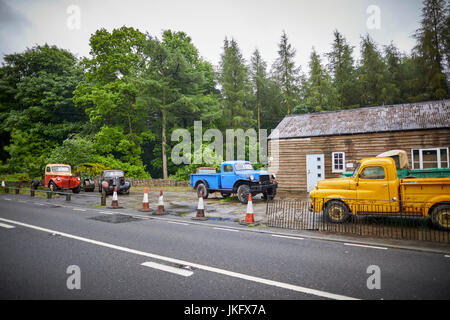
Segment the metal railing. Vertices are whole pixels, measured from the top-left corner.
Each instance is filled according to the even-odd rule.
[[[13,183],[6,183],[4,187],[0,187],[0,193],[16,193],[14,194],[26,193],[30,195],[30,197],[35,197],[36,193],[41,193],[45,194],[47,199],[52,199],[54,195],[61,195],[65,196],[65,201],[71,201],[72,197],[81,197],[100,198],[100,205],[105,207],[106,203],[106,193],[104,192],[97,194],[93,192],[87,193],[75,193],[70,189],[64,189],[52,190],[48,188],[34,188],[31,186],[27,188],[22,187],[21,184]]]
[[[419,240],[446,243],[450,243],[450,231],[441,229],[428,215],[431,203],[412,201],[402,202],[394,201],[343,199],[338,201],[325,198],[316,199],[312,202],[308,201],[284,200],[273,200],[268,202],[266,210],[268,226],[290,229],[318,231],[324,233],[333,233],[382,238],[412,240]],[[450,226],[450,216],[446,214],[444,224]],[[317,208],[313,211],[313,205]]]

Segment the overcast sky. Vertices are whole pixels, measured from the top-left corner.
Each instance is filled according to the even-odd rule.
[[[290,41],[297,51],[296,62],[306,71],[312,46],[321,54],[330,51],[334,29],[339,30],[355,48],[355,58],[359,58],[359,49],[360,37],[368,33],[381,47],[393,41],[403,52],[409,53],[415,42],[412,35],[419,25],[422,0],[271,0],[81,0],[0,0],[0,54],[5,54],[22,51],[35,45],[46,43],[67,49],[80,57],[89,55],[89,37],[99,28],[110,30],[126,25],[160,37],[162,30],[169,29],[186,32],[191,37],[201,56],[215,65],[219,62],[225,37],[236,39],[247,61],[256,47],[260,50],[263,57],[270,67],[275,59],[282,30],[285,30]],[[80,15],[78,21],[76,12],[79,8]]]

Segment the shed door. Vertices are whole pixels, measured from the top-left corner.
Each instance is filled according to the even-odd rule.
[[[325,178],[324,173],[324,154],[307,154],[306,157],[307,180],[307,192],[311,191],[317,186],[317,182]]]

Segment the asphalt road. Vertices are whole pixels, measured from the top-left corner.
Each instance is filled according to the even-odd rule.
[[[128,216],[117,216],[118,210],[78,206],[62,202],[55,206],[55,201],[21,195],[1,194],[0,199],[0,299],[192,299],[196,300],[327,299],[450,299],[450,257],[442,254],[368,246],[357,246],[347,243],[298,238],[290,238],[268,233],[247,232],[234,223],[190,223],[189,219],[171,216],[132,219]]]

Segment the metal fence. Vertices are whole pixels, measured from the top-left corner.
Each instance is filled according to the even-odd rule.
[[[268,202],[266,212],[269,226],[290,229],[316,231],[326,233],[336,233],[353,235],[394,239],[419,240],[446,243],[450,243],[450,231],[442,230],[436,227],[432,222],[430,217],[424,217],[423,212],[429,208],[430,204],[415,202],[406,203],[379,201],[375,200],[365,201],[350,199],[345,200],[348,211],[340,212],[336,210],[334,217],[330,217],[331,213],[327,207],[327,203],[330,204],[330,199],[315,199],[314,204],[320,212],[312,212],[312,201],[280,200],[273,200]],[[447,215],[445,219],[450,219]]]

